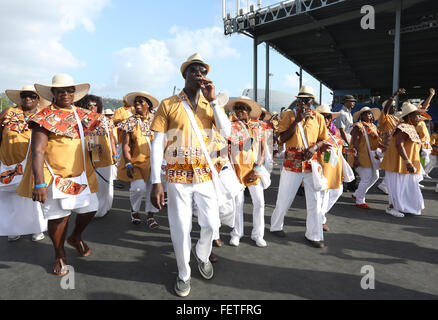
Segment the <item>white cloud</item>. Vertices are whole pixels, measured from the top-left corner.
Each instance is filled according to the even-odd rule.
[[[82,67],[86,64],[80,61],[68,50],[61,43],[63,35],[81,26],[89,32],[93,32],[95,28],[93,21],[104,7],[109,4],[109,0],[40,0],[36,1],[28,0],[16,0],[14,1],[0,1],[0,10],[2,16],[0,23],[0,73],[0,91],[9,88],[21,87],[26,84],[41,81],[49,81],[48,77],[61,70]]]
[[[122,90],[154,90],[159,89],[170,80],[177,71],[165,43],[161,41],[151,40],[135,48],[126,48],[114,54],[114,67],[113,74],[114,86]]]
[[[232,57],[237,59],[240,55],[235,49],[231,47],[221,28],[217,27],[206,28],[194,30],[183,29],[177,26],[173,26],[169,31],[169,38],[159,41],[155,40],[151,40],[136,47],[125,48],[115,53],[114,54],[113,76],[112,83],[107,86],[103,91],[108,92],[122,92],[128,90],[139,90],[154,91],[158,97],[164,98],[169,95],[169,88],[172,88],[177,82],[181,82],[180,65],[191,55],[196,52],[200,53],[203,58],[209,63],[213,61]]]

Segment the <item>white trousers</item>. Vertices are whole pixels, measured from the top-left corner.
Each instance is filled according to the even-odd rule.
[[[304,182],[306,201],[307,214],[306,225],[306,231],[305,235],[307,239],[314,241],[323,241],[323,231],[322,226],[323,222],[322,211],[322,203],[321,192],[315,190],[313,186],[312,173],[299,173],[288,171],[283,168],[281,174],[276,206],[271,218],[271,224],[270,231],[279,231],[283,229],[284,221],[284,217],[292,204],[299,188],[302,182]]]
[[[186,281],[191,277],[191,270],[189,265],[191,249],[191,238],[190,234],[192,229],[193,201],[197,208],[197,215],[198,223],[201,228],[200,234],[200,238],[195,246],[196,254],[201,261],[207,262],[211,253],[213,237],[214,231],[219,229],[220,224],[219,213],[216,194],[212,181],[208,181],[203,183],[193,184],[167,183],[168,205],[168,215],[171,237],[177,262],[178,271],[178,275],[181,280]]]
[[[322,206],[323,224],[326,224],[327,220],[326,215],[331,209],[338,200],[343,193],[343,187],[341,183],[341,187],[338,189],[330,189],[322,191],[321,192],[322,202]]]
[[[379,187],[383,188],[387,188],[387,183],[386,178],[387,180],[386,173],[385,171],[385,175],[382,180],[382,181],[379,185]]]
[[[424,171],[425,169],[426,174],[429,174],[434,168],[438,166],[438,156],[434,155],[430,155],[430,162],[426,165]]]
[[[378,181],[379,177],[379,170],[376,170],[372,168],[368,168],[358,167],[356,170],[360,177],[360,182],[357,189],[354,193],[354,195],[356,198],[356,204],[363,204],[367,201],[365,201],[366,194],[371,187]]]
[[[387,171],[388,178],[387,179],[389,195],[389,204],[393,206],[396,210],[404,213],[408,213],[416,215],[421,215],[421,212],[424,208],[424,200],[418,183],[424,178],[421,174],[402,174]]]
[[[130,201],[133,212],[138,212],[140,211],[143,198],[145,197],[145,212],[147,213],[151,212],[152,213],[156,213],[160,211],[153,206],[150,199],[150,195],[152,188],[151,184],[150,179],[146,182],[142,179],[138,179],[140,180],[135,180],[130,183]]]
[[[99,190],[97,194],[98,199],[99,203],[99,207],[96,213],[95,217],[101,217],[105,216],[107,212],[111,209],[113,203],[114,193],[113,184],[114,176],[114,172],[112,164],[111,166],[96,168],[96,170],[100,174],[96,174],[98,182]],[[108,182],[104,181],[100,176],[101,174]]]
[[[39,233],[47,231],[47,221],[43,215],[40,203],[32,201],[32,199],[19,196],[19,195],[14,192],[10,192],[0,191],[0,236],[15,236]]]
[[[253,239],[260,238],[264,238],[264,230],[265,226],[264,219],[264,209],[265,205],[264,196],[264,191],[260,182],[258,185],[252,186],[248,186],[249,191],[252,199],[253,205],[253,227],[251,237]],[[235,198],[235,225],[233,229],[230,233],[231,237],[237,237],[240,239],[244,234],[244,194],[243,189]]]

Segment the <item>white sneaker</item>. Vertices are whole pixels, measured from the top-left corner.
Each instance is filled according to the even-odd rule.
[[[266,241],[262,238],[261,237],[257,238],[252,238],[253,241],[255,241],[257,246],[260,247],[266,247],[267,245]]]
[[[438,183],[435,188],[435,192],[438,193]]]
[[[393,216],[398,217],[404,217],[404,214],[398,211],[393,208],[387,208],[386,210],[386,214],[387,213]]]
[[[34,241],[34,242],[43,240],[45,238],[44,233],[35,233],[37,234],[33,234],[32,237],[32,241]]]
[[[426,179],[432,179],[432,177],[431,177],[427,174],[426,174],[422,176]]]
[[[19,235],[17,236],[8,236],[8,241],[11,242],[19,240],[21,236]]]
[[[420,189],[424,189],[426,187],[424,185],[420,184],[419,185]]]
[[[379,185],[378,184],[378,189],[379,189],[386,194],[389,194],[387,187]]]
[[[237,237],[231,237],[229,244],[232,246],[236,246],[235,247],[239,246],[240,242],[240,239]]]

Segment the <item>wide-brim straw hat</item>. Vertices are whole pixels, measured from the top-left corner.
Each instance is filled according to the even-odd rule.
[[[265,113],[265,117],[262,119],[260,120],[265,121],[270,120],[272,118],[272,114],[269,112],[264,108],[262,108],[262,114],[263,112]]]
[[[357,122],[359,119],[362,113],[368,111],[372,112],[373,115],[375,120],[377,120],[380,116],[381,112],[380,109],[376,108],[363,107],[363,108],[353,114],[353,118],[354,122]]]
[[[385,100],[382,104],[382,108],[386,107],[385,106],[389,101],[390,100]],[[396,104],[395,100],[392,100],[392,105],[390,106],[394,107]]]
[[[401,119],[410,114],[411,113],[418,111],[421,115],[423,118],[423,120],[430,120],[432,119],[430,115],[422,110],[419,109],[418,106],[415,105],[409,102],[404,102],[400,111],[394,114],[394,116],[400,119]]]
[[[157,108],[159,105],[159,101],[155,97],[148,93],[144,91],[139,91],[137,92],[133,92],[126,94],[124,98],[126,102],[129,106],[134,106],[134,102],[136,97],[143,97],[149,100],[152,104],[152,108]]]
[[[109,109],[105,109],[103,113],[105,115],[114,115],[114,111],[113,110],[108,108]]]
[[[90,88],[90,84],[86,83],[76,84],[74,80],[70,75],[66,74],[56,74],[52,79],[52,84],[50,85],[35,84],[35,88],[38,94],[43,98],[53,102],[54,96],[51,90],[53,88],[60,88],[75,87],[74,102],[76,102],[80,100],[88,94]]]
[[[305,85],[301,87],[299,92],[296,98],[312,98],[316,100],[315,92],[314,91],[313,87]]]
[[[242,96],[228,103],[225,107],[225,109],[231,112],[234,112],[234,107],[237,103],[241,103],[246,105],[250,107],[251,109],[249,116],[252,119],[259,119],[260,116],[262,112],[262,107],[256,102],[248,97],[244,96]]]
[[[330,106],[326,104],[322,104],[316,108],[316,112],[318,112],[322,114],[330,114],[332,115],[332,119],[334,119],[340,115],[340,112],[332,112],[331,108]]]
[[[18,106],[22,104],[21,93],[24,92],[32,92],[38,95],[39,97],[39,103],[40,107],[45,107],[50,106],[51,102],[41,97],[36,90],[34,86],[35,85],[26,85],[20,90],[6,90],[5,92],[8,97],[14,104]]]
[[[207,75],[210,71],[210,67],[203,59],[199,53],[196,53],[192,55],[182,64],[180,70],[182,75],[183,74],[184,76],[184,72],[189,65],[194,64],[202,64],[207,70]]]

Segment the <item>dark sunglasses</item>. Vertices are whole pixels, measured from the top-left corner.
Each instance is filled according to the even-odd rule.
[[[300,102],[304,102],[306,104],[310,102],[313,98],[309,98],[311,97],[307,98],[299,98],[297,99],[299,103]]]
[[[54,90],[56,94],[60,94],[65,93],[72,94],[76,92],[74,91],[76,91],[74,87],[70,87],[68,88],[55,88]]]
[[[20,93],[21,100],[22,99],[24,99],[29,98],[33,100],[35,100],[39,98],[40,97],[36,94],[32,92],[24,92]]]
[[[195,65],[191,65],[188,70],[189,70],[190,73],[195,73],[199,71],[201,74],[205,76],[207,73],[207,68],[203,67],[205,66]]]
[[[326,119],[332,119],[332,115],[330,114],[325,114],[324,117]]]

